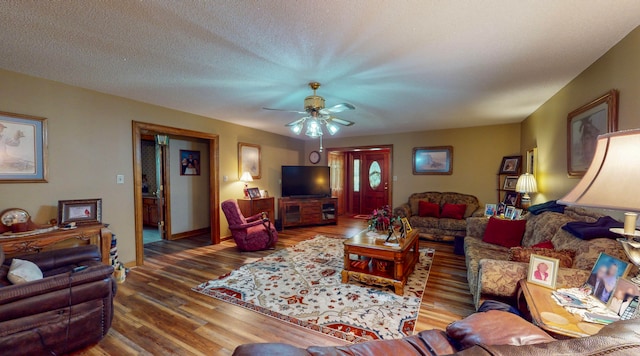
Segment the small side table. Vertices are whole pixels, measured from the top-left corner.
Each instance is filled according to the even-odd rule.
[[[544,287],[529,283],[524,279],[518,282],[517,298],[518,308],[523,315],[529,314],[532,323],[546,331],[552,335],[561,338],[573,338],[590,336],[597,333],[604,325],[585,322],[567,311],[561,306],[556,303],[551,296],[552,290]]]

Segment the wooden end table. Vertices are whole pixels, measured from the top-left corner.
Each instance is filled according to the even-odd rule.
[[[367,231],[363,231],[344,242],[344,268],[342,272],[342,282],[347,284],[349,280],[355,280],[367,284],[373,284],[387,286],[393,286],[396,294],[403,295],[408,276],[413,272],[415,265],[419,258],[419,242],[418,233],[415,229],[408,233],[406,238],[401,241],[399,246],[390,246],[384,245],[385,240],[369,236]],[[355,260],[349,259],[351,255],[357,255],[361,259]]]
[[[518,307],[521,312],[529,312],[532,323],[555,336],[574,338],[590,336],[596,334],[604,325],[589,323],[581,320],[581,318],[570,313],[563,307],[557,304],[551,296],[552,290],[538,285],[529,283],[524,279],[519,281],[517,296]]]

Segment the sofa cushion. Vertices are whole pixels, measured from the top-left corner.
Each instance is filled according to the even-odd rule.
[[[418,204],[418,216],[423,217],[430,217],[439,218],[440,216],[440,206],[437,204],[422,200],[420,200]]]
[[[442,209],[440,216],[441,218],[445,218],[458,219],[458,220],[463,219],[465,214],[466,208],[466,204],[453,204],[445,203]]]
[[[410,224],[412,227],[433,228],[438,228],[439,220],[439,218],[429,217],[410,216],[409,220]]]
[[[464,214],[464,218],[470,217],[480,206],[477,197],[471,195],[459,193],[451,192],[442,193],[442,204],[446,203],[455,204],[466,204],[466,209]]]
[[[458,231],[462,231],[466,232],[466,220],[462,219],[457,219],[443,218],[441,217],[438,221],[438,228],[443,229],[441,230]]]
[[[419,201],[425,201],[433,203],[440,205],[442,196],[442,193],[438,192],[424,192],[420,193],[416,193],[412,194],[409,198],[409,203],[412,215],[418,215]]]
[[[491,217],[484,234],[483,241],[489,243],[495,244],[506,247],[515,247],[521,245],[522,238],[525,231],[526,224],[526,220],[505,220]]]
[[[554,248],[552,241],[548,240],[541,242],[530,247],[536,248],[540,248],[549,249],[553,250]]]
[[[551,240],[558,230],[568,222],[574,221],[574,219],[566,215],[558,213],[547,212],[547,213],[536,215],[527,214],[527,225],[525,233],[522,240],[522,246],[526,246],[529,247],[547,240]]]
[[[573,265],[573,260],[575,256],[575,251],[571,250],[555,250],[543,248],[524,247],[512,247],[509,252],[509,256],[508,261],[523,262],[529,263],[531,254],[535,254],[558,259],[560,261],[559,266],[566,268],[571,268]]]
[[[480,344],[491,345],[524,345],[546,343],[556,340],[539,328],[520,317],[508,312],[496,310],[491,310],[486,312],[476,313],[462,320],[454,322],[448,325],[446,329],[447,335],[460,343],[461,347],[464,349]],[[499,321],[499,328],[496,322]]]
[[[43,275],[41,270],[37,265],[30,261],[14,258],[12,261],[7,278],[14,284],[20,284],[29,282],[41,279],[43,279]]]

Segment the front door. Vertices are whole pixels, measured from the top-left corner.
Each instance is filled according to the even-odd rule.
[[[390,174],[389,151],[374,151],[372,152],[367,152],[362,155],[362,169],[360,169],[360,175],[362,191],[360,213],[369,213],[376,209],[389,204],[389,188]]]

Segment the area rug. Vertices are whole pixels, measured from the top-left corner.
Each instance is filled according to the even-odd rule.
[[[218,278],[201,284],[192,289],[197,292],[303,327],[352,342],[360,342],[378,339],[396,339],[413,334],[434,253],[433,249],[420,250],[420,258],[404,289],[404,296],[394,294],[392,288],[369,286],[354,281],[343,285],[341,278],[344,254],[343,239],[319,235],[296,245],[276,252]]]
[[[359,214],[355,215],[351,218],[365,220],[369,220],[371,217],[371,215],[362,214]]]

